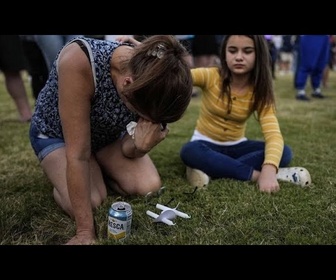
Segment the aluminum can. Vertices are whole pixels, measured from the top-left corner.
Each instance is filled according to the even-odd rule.
[[[125,202],[119,201],[121,202],[114,202],[111,206],[108,213],[108,230],[107,234],[109,239],[119,240],[123,240],[124,239],[129,235],[131,231],[132,215],[132,209],[130,204]]]

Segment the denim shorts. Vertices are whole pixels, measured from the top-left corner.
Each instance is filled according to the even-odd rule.
[[[29,134],[31,145],[34,151],[40,162],[50,153],[54,151],[59,148],[64,147],[65,145],[64,139],[60,138],[49,138],[48,136],[44,135],[38,131],[37,127],[31,123]]]

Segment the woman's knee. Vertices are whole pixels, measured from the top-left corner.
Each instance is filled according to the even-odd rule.
[[[160,176],[156,175],[152,175],[150,176],[146,176],[138,179],[136,184],[133,188],[125,190],[125,191],[131,195],[137,195],[144,196],[150,192],[157,192],[162,186],[162,182]]]
[[[145,195],[150,192],[155,192],[159,191],[159,190],[162,186],[162,182],[160,177],[158,176],[154,176],[151,180],[149,184],[147,184],[147,187],[139,194],[144,195]]]

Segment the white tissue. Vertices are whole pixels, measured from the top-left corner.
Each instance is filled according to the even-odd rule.
[[[137,122],[131,121],[131,122],[127,124],[126,128],[129,135],[132,136],[134,135],[136,126],[137,126]]]

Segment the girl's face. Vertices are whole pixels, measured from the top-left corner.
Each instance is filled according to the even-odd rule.
[[[254,43],[252,39],[243,35],[232,35],[228,40],[225,52],[226,56],[226,62],[228,67],[233,74],[238,75],[246,74],[250,72],[254,68],[255,64],[255,48]]]

